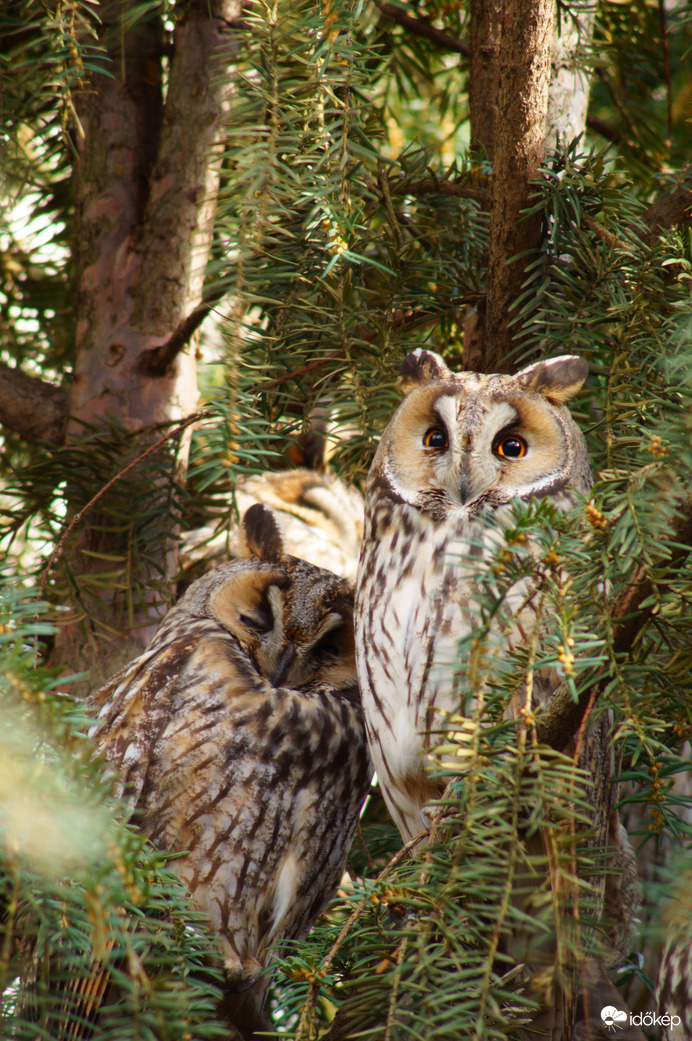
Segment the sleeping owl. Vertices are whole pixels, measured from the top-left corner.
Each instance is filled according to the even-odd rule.
[[[470,634],[477,622],[473,569],[464,563],[471,557],[490,559],[513,501],[548,496],[559,509],[569,509],[578,493],[588,492],[592,478],[584,439],[564,403],[580,390],[588,373],[585,361],[569,355],[535,363],[514,375],[452,372],[437,354],[419,349],[402,361],[399,386],[406,396],[385,430],[368,475],[364,535],[358,570],[355,615],[358,671],[372,757],[387,807],[406,842],[428,828],[427,803],[440,795],[440,784],[427,772],[423,753],[438,742],[431,733],[439,716],[460,710],[459,694],[449,677],[458,655],[458,642]],[[532,611],[528,583],[520,581],[509,593],[503,608],[515,624],[505,639],[509,646],[522,639],[521,619]]]
[[[224,1012],[247,1035],[264,1025],[262,1011],[273,947],[282,940],[302,937],[332,896],[341,877],[371,775],[355,668],[351,584],[330,572],[286,554],[280,529],[270,508],[257,504],[245,513],[243,527],[250,558],[230,562],[195,582],[165,617],[149,647],[90,699],[99,716],[98,748],[119,774],[118,792],[131,806],[133,819],[159,849],[186,854],[170,862],[220,937],[228,981]]]

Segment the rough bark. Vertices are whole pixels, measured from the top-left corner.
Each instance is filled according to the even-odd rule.
[[[490,163],[494,162],[495,144],[495,123],[497,115],[499,80],[499,58],[502,20],[502,0],[471,0],[470,38],[471,44],[471,59],[468,84],[471,148],[485,154]],[[464,319],[463,348],[463,363],[465,368],[472,371],[483,369],[485,348],[484,334],[486,309],[484,297],[483,302],[468,309]]]
[[[163,34],[158,12],[126,29],[126,21],[134,5],[111,2],[101,5],[101,41],[111,57],[113,77],[97,76],[75,102],[83,133],[76,138],[79,157],[75,167],[76,356],[67,439],[77,443],[89,428],[103,429],[110,420],[131,435],[132,446],[117,461],[121,468],[159,436],[161,425],[173,423],[195,409],[197,395],[193,356],[182,352],[168,355],[165,366],[148,366],[150,357],[169,343],[199,306],[212,231],[224,106],[231,78],[222,71],[230,59],[228,23],[235,11],[234,0],[190,0],[176,26],[165,104],[162,71]],[[101,639],[107,628],[129,628],[124,612],[129,590],[117,593],[104,587],[86,621],[75,615],[58,633],[55,662],[71,668],[90,668],[92,686],[143,645],[175,573],[175,545],[171,539],[155,550],[165,575],[138,573],[138,583],[149,590],[150,604],[129,605],[130,638],[114,649]],[[114,569],[112,558],[123,552],[122,536],[108,532],[108,501],[101,500],[99,511],[87,516],[66,555],[72,576],[92,576]],[[142,476],[138,475],[135,493],[142,494]]]
[[[20,370],[0,362],[0,423],[30,442],[47,442],[51,444],[61,444],[64,439],[68,416],[69,396],[61,387],[27,375]]]
[[[126,38],[124,55],[119,49],[119,19],[123,5],[111,4],[102,14],[115,67],[125,69],[124,77],[98,79],[97,89],[82,95],[79,114],[85,133],[76,170],[77,241],[82,244],[77,260],[77,358],[72,396],[72,433],[84,422],[101,421],[106,414],[125,417],[134,430],[178,418],[195,404],[193,368],[182,361],[162,377],[142,377],[142,368],[148,353],[163,345],[199,302],[211,233],[217,169],[210,155],[221,129],[220,115],[226,88],[212,66],[224,43],[221,18],[230,12],[230,3],[193,2],[177,28],[165,110],[161,102],[159,22],[147,22]]]
[[[498,112],[502,113],[495,126],[493,188],[490,222],[490,241],[486,319],[484,342],[484,367],[486,371],[499,371],[513,365],[508,355],[516,343],[517,332],[509,326],[516,314],[509,310],[521,291],[527,262],[541,241],[541,215],[523,218],[522,212],[530,202],[530,182],[537,174],[545,155],[546,125],[549,91],[551,50],[555,10],[555,0],[504,0],[499,58]],[[520,253],[521,259],[513,260]]]

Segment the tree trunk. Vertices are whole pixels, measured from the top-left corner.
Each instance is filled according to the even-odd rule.
[[[80,442],[110,428],[116,431],[112,467],[78,489],[67,507],[75,512],[104,484],[162,434],[162,428],[195,410],[197,396],[194,355],[166,353],[166,345],[200,302],[211,240],[223,127],[222,113],[229,86],[230,43],[226,32],[235,0],[191,0],[177,24],[164,105],[163,28],[158,10],[134,21],[136,5],[111,2],[101,5],[101,42],[112,60],[113,78],[98,74],[74,102],[80,123],[75,171],[76,271],[76,358],[67,439],[78,449]],[[168,601],[176,571],[175,526],[169,502],[171,456],[159,454],[160,473],[135,469],[133,480],[122,481],[87,514],[65,551],[65,568],[72,586],[71,612],[56,641],[54,660],[66,669],[90,669],[89,685],[94,686],[146,643],[152,626]],[[151,517],[158,516],[149,533],[134,530],[134,513],[127,503],[144,496]],[[108,646],[108,632],[130,634]],[[183,451],[176,462],[184,471]]]
[[[497,112],[499,80],[499,59],[502,17],[502,0],[471,0],[470,34],[471,52],[468,88],[471,148],[484,154],[489,162],[493,164],[495,149],[495,124]],[[485,367],[485,338],[484,334],[486,308],[485,299],[468,309],[464,319],[463,345],[463,366],[470,371],[483,371]]]
[[[551,48],[556,0],[504,0],[499,58],[498,110],[503,116],[496,122],[494,138],[494,157],[484,358],[485,371],[505,371],[513,365],[508,356],[515,345],[515,332],[510,323],[517,315],[509,310],[521,291],[526,263],[541,241],[541,215],[522,219],[522,211],[529,205],[530,182],[537,174],[545,155],[546,125],[549,92]]]

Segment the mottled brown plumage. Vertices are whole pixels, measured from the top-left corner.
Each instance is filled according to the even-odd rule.
[[[358,668],[371,753],[387,805],[405,841],[427,829],[427,803],[440,794],[439,780],[430,777],[423,754],[440,741],[431,731],[439,731],[447,714],[461,711],[463,694],[452,679],[460,641],[470,635],[480,618],[477,583],[483,561],[491,563],[502,542],[502,531],[511,516],[511,503],[533,497],[548,497],[562,510],[574,503],[574,493],[589,491],[592,479],[584,438],[563,403],[581,388],[588,369],[582,359],[567,356],[532,365],[516,375],[453,373],[436,353],[417,350],[405,358],[400,369],[400,387],[406,396],[384,432],[367,480],[365,529],[358,571],[355,615]],[[535,628],[536,610],[529,580],[518,580],[507,594],[487,639],[495,641],[498,655],[524,643]],[[558,686],[554,671],[544,686]]]
[[[359,491],[334,475],[322,474],[306,469],[286,470],[241,478],[235,489],[234,496],[239,512],[243,514],[256,502],[271,507],[281,530],[287,552],[349,579],[355,581],[363,522],[363,499]],[[228,531],[215,532],[212,527],[198,528],[186,535],[181,546],[181,558],[184,569],[217,566],[231,557],[245,555],[243,526],[232,523]]]
[[[464,670],[478,633],[486,657],[506,662],[510,653],[535,647],[540,656],[544,622],[550,607],[532,566],[518,572],[509,586],[497,581],[507,528],[514,524],[514,503],[547,497],[558,510],[568,510],[593,484],[585,441],[564,403],[580,390],[588,372],[584,360],[569,355],[535,363],[513,375],[452,372],[436,353],[418,350],[402,361],[399,385],[405,397],[384,432],[367,479],[364,535],[358,571],[355,613],[357,660],[367,731],[376,773],[388,808],[404,840],[427,841],[432,816],[430,806],[443,792],[438,759],[429,753],[442,743],[442,732],[450,727],[459,752],[476,737],[475,707],[484,694],[484,681],[468,683]],[[618,880],[627,880],[623,890],[592,880],[596,917],[605,909],[614,954],[627,950],[628,930],[637,895],[632,852],[614,810],[613,764],[606,719],[602,718],[585,734],[577,760],[590,780],[587,795],[593,806],[592,846],[610,849]],[[516,930],[504,939],[505,951],[535,974],[537,1000],[545,1006],[533,1028],[550,1031],[551,1038],[569,1037],[574,1016],[574,988],[555,976],[553,993],[548,994],[554,951],[539,932]],[[519,684],[504,712],[509,719],[545,706],[562,679],[557,664],[547,663]],[[518,869],[512,898],[530,921],[545,894],[531,867],[522,878]],[[549,863],[543,836],[527,830],[521,855]],[[463,755],[453,761],[463,773]],[[602,967],[588,965],[596,979]],[[489,609],[490,592],[497,597]]]
[[[682,873],[673,889],[670,903],[663,914],[667,925],[665,945],[661,954],[655,995],[656,999],[655,1006],[659,1015],[670,1017],[661,1026],[661,1038],[665,1041],[688,1041],[692,1036],[692,871],[688,870]]]
[[[149,648],[92,697],[99,712],[98,747],[120,775],[119,793],[130,802],[134,820],[162,850],[190,852],[171,862],[220,937],[230,988],[250,992],[244,1000],[247,1021],[255,1021],[264,999],[269,948],[281,940],[302,936],[333,894],[341,876],[371,774],[355,670],[351,585],[330,572],[284,554],[281,534],[270,509],[257,504],[244,517],[245,537],[252,558],[229,563],[194,583],[163,621]]]

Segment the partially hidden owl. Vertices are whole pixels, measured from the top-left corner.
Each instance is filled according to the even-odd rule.
[[[564,403],[581,389],[587,374],[586,362],[575,356],[563,356],[533,364],[514,375],[452,372],[437,353],[418,349],[401,362],[399,386],[406,396],[384,431],[367,479],[364,535],[358,570],[355,615],[358,671],[373,762],[387,806],[404,840],[409,841],[429,827],[426,805],[440,794],[439,782],[427,773],[424,753],[440,741],[431,733],[440,714],[460,712],[459,692],[450,681],[460,642],[478,623],[474,594],[475,572],[468,564],[469,558],[490,555],[513,500],[549,496],[558,508],[569,508],[576,492],[587,493],[592,481],[585,441]],[[512,591],[504,608],[517,611],[516,629],[507,642],[522,639],[520,609],[529,610],[525,583]]]
[[[364,502],[359,491],[336,476],[302,468],[254,475],[241,479],[235,487],[235,499],[240,515],[257,502],[273,508],[287,552],[355,581],[363,524]],[[244,526],[232,523],[228,532],[207,526],[187,533],[181,546],[180,557],[183,567],[217,566],[220,560],[244,554]]]
[[[98,714],[97,746],[119,775],[119,795],[131,805],[132,818],[159,848],[187,854],[170,862],[220,937],[230,992],[240,992],[231,1019],[249,1035],[261,1024],[272,944],[303,935],[334,894],[342,873],[372,772],[368,753],[354,659],[352,585],[332,573],[285,554],[280,530],[270,508],[256,504],[244,515],[243,526],[250,558],[233,561],[196,581],[165,617],[148,649],[91,697]]]

